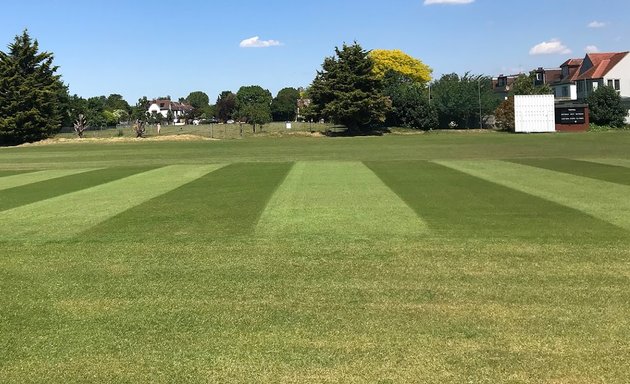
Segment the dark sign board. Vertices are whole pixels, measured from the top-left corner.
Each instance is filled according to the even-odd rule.
[[[577,124],[586,124],[586,107],[556,107],[556,124],[564,124],[568,125]]]

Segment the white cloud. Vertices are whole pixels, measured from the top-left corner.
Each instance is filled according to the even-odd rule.
[[[274,40],[260,40],[259,36],[255,36],[244,40],[240,42],[239,46],[242,48],[264,48],[281,45],[280,41]]]
[[[572,51],[567,47],[558,39],[551,39],[550,41],[546,41],[539,44],[531,48],[529,52],[530,55],[537,55],[560,54],[570,54]]]
[[[476,0],[424,0],[424,5],[446,4],[452,5],[467,4],[473,3]]]
[[[586,25],[590,28],[602,28],[608,25],[606,24],[608,23],[597,21],[593,21]]]
[[[600,51],[598,47],[594,45],[588,45],[585,49],[586,53],[599,53]]]

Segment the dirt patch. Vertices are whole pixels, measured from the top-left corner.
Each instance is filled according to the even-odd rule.
[[[172,135],[154,136],[143,138],[119,137],[97,138],[52,138],[32,143],[23,144],[23,146],[35,146],[59,144],[94,143],[116,143],[156,141],[215,141],[220,140],[196,135],[186,134],[181,135]]]
[[[290,132],[265,132],[257,134],[257,136],[276,137],[310,137],[319,138],[326,136],[321,132],[315,131],[317,132],[299,131],[292,131]]]

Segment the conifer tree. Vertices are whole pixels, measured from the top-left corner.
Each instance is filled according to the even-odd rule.
[[[349,46],[344,44],[342,48],[335,48],[336,56],[326,58],[322,66],[322,70],[318,72],[309,90],[309,95],[315,110],[321,117],[346,126],[351,132],[364,131],[384,122],[386,114],[391,107],[391,101],[382,93],[382,84],[373,73],[374,62],[369,55],[357,42]]]
[[[60,129],[62,117],[62,99],[67,93],[67,89],[61,81],[60,76],[55,74],[58,68],[53,65],[53,54],[46,52],[39,52],[39,46],[37,40],[32,40],[26,29],[21,35],[16,36],[14,42],[8,46],[8,53],[0,52],[0,145],[13,145],[45,139]]]

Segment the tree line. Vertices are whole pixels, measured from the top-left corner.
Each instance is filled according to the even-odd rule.
[[[345,126],[350,133],[363,133],[397,126],[425,130],[440,128],[482,128],[485,116],[496,115],[499,128],[509,129],[513,122],[513,99],[500,100],[492,88],[492,80],[489,76],[470,74],[446,74],[436,80],[432,79],[432,69],[421,61],[410,56],[399,50],[366,50],[355,42],[335,48],[334,55],[325,58],[313,81],[306,89],[283,88],[274,98],[269,90],[257,85],[243,86],[236,92],[222,91],[212,105],[208,94],[196,90],[178,101],[192,106],[183,118],[187,121],[204,120],[227,122],[233,120],[248,123],[254,127],[274,121],[291,121],[300,118],[310,121],[327,121]],[[63,126],[72,126],[80,114],[82,119],[81,123],[93,127],[115,126],[123,122],[139,121],[151,123],[172,122],[174,117],[170,111],[165,118],[161,113],[148,114],[149,99],[143,96],[132,106],[119,94],[83,98],[77,95],[70,96],[53,61],[53,53],[39,51],[38,43],[25,31],[8,46],[8,52],[0,52],[0,145],[13,145],[40,140],[55,134]],[[593,121],[599,124],[622,125],[626,110],[621,105],[620,96],[601,86],[590,98]],[[549,86],[534,87],[533,78],[523,75],[513,85],[511,95],[520,94],[551,93]],[[302,107],[298,116],[297,105]]]

